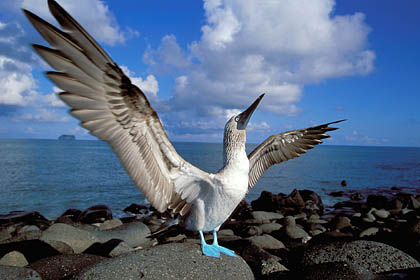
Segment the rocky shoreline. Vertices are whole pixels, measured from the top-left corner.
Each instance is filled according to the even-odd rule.
[[[163,235],[148,237],[172,217],[167,213],[161,214],[143,205],[133,204],[126,208],[127,217],[116,219],[106,205],[96,205],[85,210],[69,209],[55,220],[48,220],[41,213],[16,211],[0,215],[0,279],[209,279],[417,279],[420,274],[420,196],[404,192],[395,187],[384,195],[375,194],[365,197],[360,193],[348,191],[331,193],[330,195],[348,197],[327,211],[321,199],[315,192],[307,190],[294,190],[288,195],[262,192],[260,197],[249,205],[244,200],[219,231],[219,243],[235,251],[240,257],[234,258],[224,255],[219,259],[202,256],[198,234],[174,227]],[[205,237],[211,242],[211,234]]]

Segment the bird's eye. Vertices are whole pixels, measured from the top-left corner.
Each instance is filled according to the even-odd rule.
[[[235,121],[238,122],[239,121],[239,117],[237,117],[239,116],[235,117]]]

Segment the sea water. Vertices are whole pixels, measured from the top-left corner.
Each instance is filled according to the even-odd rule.
[[[116,216],[124,215],[122,210],[132,203],[147,203],[143,195],[135,186],[126,173],[119,160],[106,143],[94,140],[90,141],[80,140],[71,141],[47,140],[18,140],[0,139],[0,214],[5,214],[13,210],[38,211],[49,219],[56,218],[69,208],[85,209],[96,204],[104,204],[110,207]],[[259,197],[261,191],[265,190],[275,193],[289,194],[294,188],[313,190],[320,195],[325,205],[330,206],[341,199],[328,196],[330,192],[340,190],[353,190],[365,193],[377,193],[395,186],[412,193],[420,194],[420,148],[356,146],[336,146],[320,145],[298,158],[274,166],[267,170],[247,196],[247,201],[251,201]],[[216,172],[222,167],[222,143],[173,143],[179,154],[194,165],[208,172]],[[250,143],[247,147],[248,154],[257,146]],[[346,179],[347,185],[345,189],[339,183]]]

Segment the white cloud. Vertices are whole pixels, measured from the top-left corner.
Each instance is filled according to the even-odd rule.
[[[137,31],[128,28],[126,32],[122,32],[114,16],[109,10],[108,6],[103,1],[95,0],[58,0],[57,2],[71,15],[97,40],[101,42],[112,46],[118,43],[124,43],[127,38],[140,35]],[[29,10],[50,22],[56,22],[48,9],[48,6],[45,0],[21,0],[20,7]]]
[[[132,83],[140,88],[143,92],[147,94],[151,94],[152,96],[149,95],[148,97],[152,97],[152,98],[156,97],[159,90],[158,82],[155,77],[154,75],[148,75],[145,80],[143,78],[139,76],[134,76],[137,74],[130,70],[125,66],[123,65],[119,67],[123,70],[123,71],[130,79]]]
[[[57,87],[53,87],[53,93],[46,95],[42,96],[42,101],[47,105],[45,106],[51,107],[66,108],[69,107],[58,98],[57,93],[61,92],[61,90]]]
[[[367,39],[370,29],[365,23],[365,16],[360,13],[349,15],[334,15],[335,0],[297,0],[269,1],[253,0],[245,1],[223,0],[204,0],[205,17],[201,39],[190,44],[188,53],[184,54],[177,45],[176,38],[172,35],[165,36],[157,50],[148,49],[143,60],[150,65],[152,70],[168,67],[177,67],[177,63],[171,62],[166,58],[173,54],[183,62],[190,62],[178,67],[179,73],[176,79],[172,97],[168,103],[172,110],[187,111],[194,107],[198,116],[206,117],[217,108],[221,110],[243,110],[261,93],[267,93],[258,109],[278,114],[291,115],[299,114],[301,110],[297,105],[302,96],[304,86],[332,78],[350,75],[364,75],[372,71],[374,65],[375,53],[367,48]]]
[[[60,114],[53,110],[49,110],[45,108],[38,108],[36,113],[24,113],[14,118],[13,121],[20,122],[33,122],[50,123],[61,122],[65,122],[69,121],[69,118]]]

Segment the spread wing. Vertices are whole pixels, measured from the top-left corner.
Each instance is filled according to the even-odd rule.
[[[69,113],[81,121],[81,126],[89,130],[91,134],[109,143],[113,150],[117,155],[133,181],[155,208],[162,212],[169,208],[184,215],[198,195],[201,188],[210,187],[209,180],[209,174],[193,166],[184,160],[175,150],[166,135],[157,114],[150,105],[147,99],[141,90],[131,83],[129,79],[87,32],[59,5],[53,0],[48,1],[50,10],[61,26],[63,31],[56,28],[29,11],[24,12],[32,24],[54,49],[34,44],[34,48],[42,58],[58,71],[56,72],[47,72],[47,76],[59,87],[65,91],[59,94],[60,99],[72,108]]]
[[[248,190],[250,190],[256,183],[262,174],[271,166],[299,156],[316,145],[322,143],[321,139],[330,137],[326,132],[335,130],[338,128],[329,127],[329,125],[345,121],[343,120],[337,121],[309,128],[290,131],[270,136],[261,144],[252,151],[248,156],[250,162],[249,173],[249,179]]]

